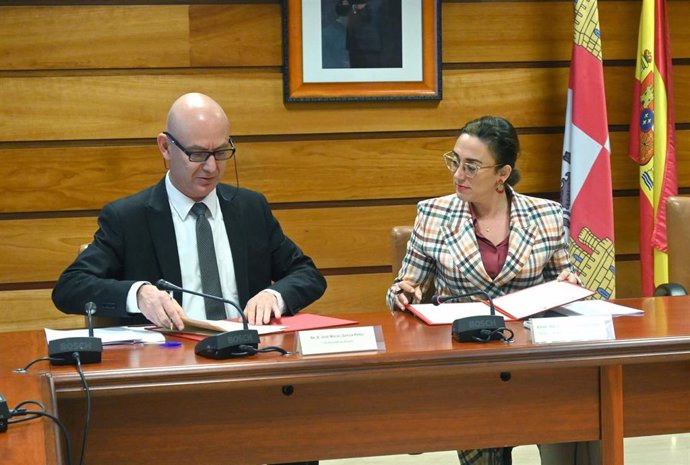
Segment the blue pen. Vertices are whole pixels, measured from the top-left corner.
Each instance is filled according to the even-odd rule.
[[[183,344],[179,341],[166,341],[168,342],[161,343],[160,342],[159,347],[168,348],[175,347],[179,347]]]

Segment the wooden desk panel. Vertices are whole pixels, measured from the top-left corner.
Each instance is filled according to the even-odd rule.
[[[177,458],[194,456],[196,462],[210,464],[245,463],[269,463],[493,446],[594,439],[599,438],[599,375],[596,366],[572,369],[519,370],[511,373],[510,381],[502,381],[499,372],[462,374],[453,369],[451,374],[432,368],[417,370],[414,375],[401,370],[378,377],[360,376],[343,377],[333,373],[306,381],[288,377],[248,386],[242,383],[197,381],[172,386],[118,387],[94,392],[92,427],[87,456],[88,463],[109,464],[148,464],[152,455],[162,462],[174,463]],[[80,437],[83,423],[83,396],[70,396],[59,401],[60,416],[67,420],[75,442]],[[284,385],[295,389],[291,396],[283,393]],[[139,452],[143,439],[146,444],[146,455]]]
[[[645,436],[657,434],[670,434],[690,431],[690,360],[672,363],[648,364],[635,364],[624,367],[624,386],[623,390],[625,410],[624,425],[625,437]]]

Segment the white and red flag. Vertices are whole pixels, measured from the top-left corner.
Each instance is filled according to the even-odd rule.
[[[610,149],[602,59],[601,32],[599,24],[597,0],[575,0],[574,5],[574,33],[567,103],[561,179],[561,199],[566,215],[566,225],[570,237],[569,244],[570,257],[584,285],[595,292],[595,297],[606,300],[615,297],[615,261],[613,208],[610,160]]]

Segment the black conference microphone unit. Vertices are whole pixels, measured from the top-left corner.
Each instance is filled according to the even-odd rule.
[[[11,417],[11,413],[8,406],[6,401],[0,393],[0,433],[3,433],[7,431],[10,417]]]
[[[488,300],[491,315],[487,316],[473,316],[461,318],[454,320],[452,326],[452,337],[460,342],[487,342],[491,340],[502,340],[504,337],[500,329],[505,328],[505,321],[503,316],[495,315],[495,308],[491,296],[486,292],[482,290],[472,292],[442,297],[435,294],[432,298],[432,303],[437,306],[445,302],[475,295],[480,295],[484,297]]]
[[[75,354],[78,354],[80,364],[97,363],[101,362],[103,347],[101,338],[94,337],[94,333],[92,320],[92,316],[96,311],[96,305],[92,301],[85,304],[85,312],[87,315],[89,337],[71,337],[52,340],[48,344],[48,351],[50,360],[52,365],[73,365],[78,363]]]
[[[156,282],[156,287],[161,290],[184,292],[229,304],[235,308],[239,313],[242,319],[244,328],[241,330],[225,332],[207,337],[196,344],[195,349],[196,354],[207,358],[218,359],[236,358],[255,354],[260,342],[258,331],[248,329],[248,321],[242,310],[232,301],[215,296],[184,289],[165,280],[161,279]]]

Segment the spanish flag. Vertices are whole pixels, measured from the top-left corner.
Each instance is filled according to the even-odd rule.
[[[643,295],[652,295],[655,286],[668,281],[667,239],[666,230],[666,198],[677,194],[675,124],[673,105],[671,53],[665,0],[643,0],[639,31],[637,61],[635,77],[633,106],[630,130],[630,141],[629,152],[632,159],[640,165],[640,253]]]

